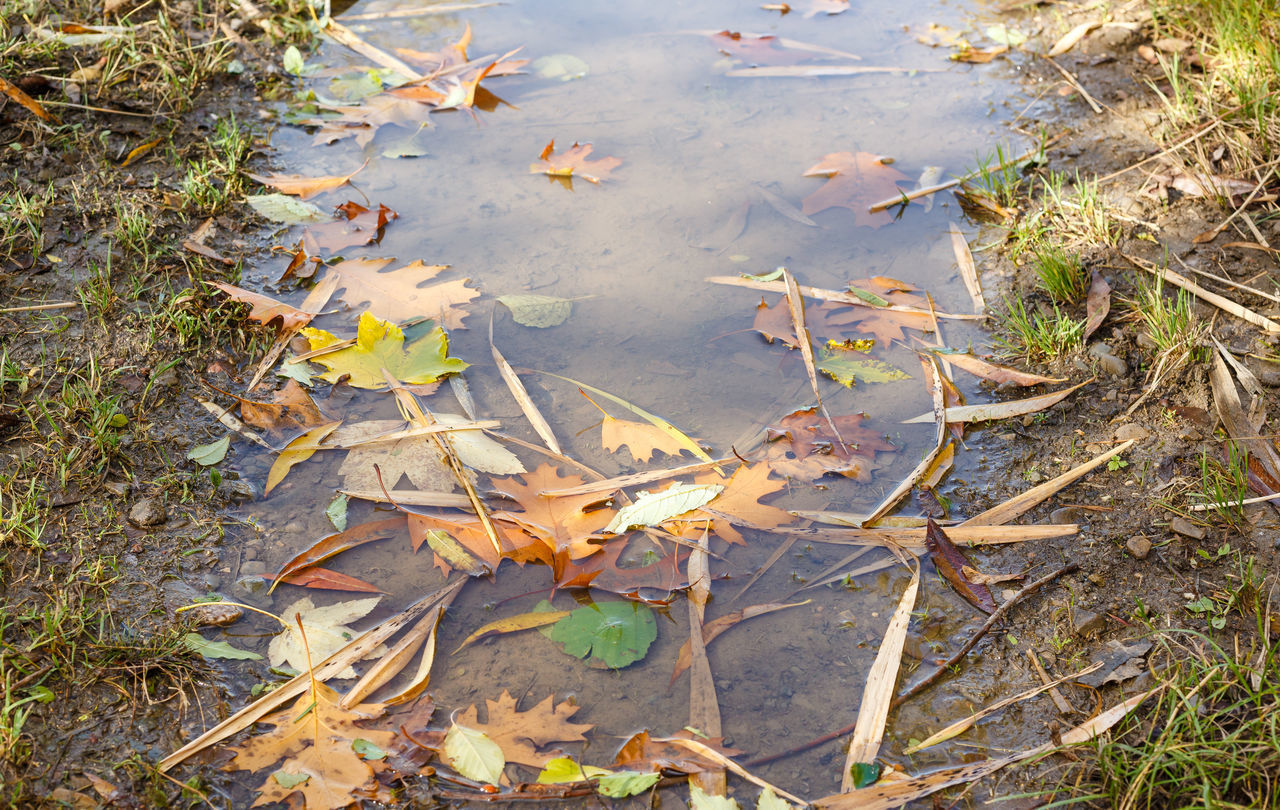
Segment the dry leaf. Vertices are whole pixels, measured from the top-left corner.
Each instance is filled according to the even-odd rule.
[[[578,706],[566,701],[556,705],[550,695],[527,711],[518,711],[516,699],[505,689],[497,700],[486,699],[487,721],[479,722],[477,706],[473,705],[459,713],[456,718],[457,723],[480,731],[501,747],[507,761],[541,768],[550,760],[562,754],[559,749],[539,750],[555,743],[586,741],[585,733],[595,727],[590,724],[574,724],[568,720],[579,710]]]
[[[530,174],[544,174],[554,178],[565,178],[578,177],[598,185],[602,179],[607,179],[612,171],[621,165],[622,161],[615,157],[608,157],[595,160],[588,159],[593,149],[592,143],[580,144],[575,142],[569,150],[553,156],[554,146],[554,139],[547,144],[540,155],[538,163],[530,164]]]
[[[804,198],[802,208],[804,215],[810,215],[835,207],[843,207],[853,211],[855,224],[860,226],[879,227],[892,221],[892,215],[884,211],[870,214],[868,207],[879,200],[899,193],[898,183],[911,180],[907,176],[887,165],[883,157],[867,152],[841,152],[829,154],[820,162],[804,172],[805,177],[822,176],[829,178],[823,187]]]
[[[295,174],[272,173],[268,175],[245,173],[251,178],[258,182],[271,187],[282,193],[298,197],[305,200],[324,192],[343,186],[367,165],[367,162],[348,175],[311,177]]]

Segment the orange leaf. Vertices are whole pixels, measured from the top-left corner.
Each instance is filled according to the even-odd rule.
[[[606,414],[602,423],[602,444],[610,452],[617,452],[621,446],[626,446],[636,462],[649,462],[656,450],[671,456],[679,456],[685,449],[684,445],[667,432],[652,424],[617,419]]]
[[[571,177],[576,176],[598,185],[602,179],[607,179],[612,170],[621,165],[622,161],[614,156],[595,160],[587,160],[594,147],[590,143],[582,144],[575,142],[569,150],[558,155],[553,155],[555,140],[551,140],[540,154],[540,162],[531,164],[530,172],[534,174],[543,174],[553,177]]]
[[[706,508],[738,520],[743,524],[756,529],[772,529],[782,525],[794,522],[795,518],[788,511],[758,501],[786,487],[785,481],[778,479],[770,479],[772,468],[768,462],[741,465],[727,482],[712,470],[694,477],[699,484],[723,483],[725,489]],[[745,544],[744,540],[730,521],[719,519],[712,522],[712,531],[730,543]],[[840,422],[842,433],[845,425]]]
[[[310,177],[298,174],[273,173],[266,175],[248,173],[249,177],[261,183],[272,187],[285,194],[297,196],[301,199],[305,200],[323,192],[343,186],[356,174],[366,166],[367,162],[349,174],[341,176],[330,176]]]
[[[310,588],[373,593],[387,593],[362,580],[337,571],[317,566],[302,569],[281,579],[280,582]]]
[[[599,538],[599,531],[608,525],[614,514],[614,510],[605,508],[587,512],[587,508],[599,502],[602,498],[598,494],[552,497],[542,494],[542,490],[552,490],[582,484],[585,480],[575,475],[561,476],[557,468],[548,463],[522,476],[491,479],[491,487],[513,499],[524,511],[493,512],[492,518],[512,522],[539,540],[553,555],[568,551],[569,558],[578,559],[598,552],[601,545],[588,541]]]
[[[869,481],[871,472],[880,466],[876,459],[876,452],[888,452],[896,449],[879,433],[861,426],[867,417],[861,414],[838,416],[833,418],[845,443],[840,442],[831,432],[827,420],[818,415],[816,406],[793,412],[768,429],[769,442],[764,457],[778,473],[806,480],[815,480],[829,473],[838,474],[861,481]]]
[[[823,176],[829,178],[824,186],[804,198],[801,211],[807,216],[834,207],[845,207],[854,212],[856,225],[879,227],[892,221],[892,215],[885,211],[869,213],[868,207],[878,201],[899,193],[897,183],[911,179],[887,165],[882,157],[866,152],[841,152],[829,154],[820,162],[804,172],[804,176]]]
[[[404,526],[403,518],[396,517],[360,525],[320,539],[285,563],[272,580],[272,589],[278,582],[292,582],[291,578],[305,569],[311,568],[319,563],[344,551],[370,542],[389,537]]]
[[[236,399],[240,405],[242,419],[248,424],[265,430],[279,438],[282,434],[303,431],[333,421],[331,417],[323,413],[314,402],[306,389],[295,380],[289,380],[283,388],[276,392],[270,402],[255,401],[227,392],[222,392]]]
[[[481,731],[501,748],[507,761],[542,769],[548,761],[563,753],[556,749],[539,751],[552,743],[586,741],[585,732],[595,727],[590,724],[573,724],[568,719],[581,708],[567,701],[555,705],[552,695],[525,711],[518,711],[517,701],[505,688],[497,701],[486,699],[487,721],[481,722],[478,717],[478,709],[474,704],[458,714],[454,722]]]
[[[56,122],[55,118],[40,104],[17,86],[0,77],[0,92],[22,106],[42,120],[49,122]]]

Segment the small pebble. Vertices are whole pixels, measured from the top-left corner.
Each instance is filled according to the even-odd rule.
[[[128,521],[139,528],[147,528],[161,525],[167,521],[168,517],[164,506],[158,498],[144,498],[133,505],[130,509],[128,515]]]
[[[1076,633],[1082,635],[1092,635],[1106,628],[1107,620],[1105,616],[1077,607],[1072,610],[1072,624]]]
[[[1128,423],[1117,428],[1114,435],[1115,439],[1122,441],[1133,439],[1141,440],[1149,437],[1149,432],[1141,426],[1133,423]]]
[[[1136,559],[1141,560],[1145,560],[1151,551],[1152,545],[1151,541],[1143,535],[1135,535],[1127,541],[1126,546],[1130,554]]]
[[[1207,531],[1204,527],[1196,525],[1181,517],[1175,517],[1170,522],[1169,527],[1172,531],[1183,536],[1197,540],[1203,540],[1207,535]]]

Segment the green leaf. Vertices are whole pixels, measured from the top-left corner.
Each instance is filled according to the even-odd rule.
[[[620,509],[604,531],[609,533],[620,534],[635,526],[655,526],[671,518],[701,507],[711,501],[723,491],[724,487],[719,485],[675,485],[666,490],[654,493],[641,493],[635,502]]]
[[[735,799],[724,796],[710,795],[705,793],[695,784],[690,784],[690,807],[694,810],[742,810]]]
[[[447,374],[461,372],[469,365],[458,358],[448,357],[448,337],[438,325],[423,337],[405,347],[403,331],[396,324],[380,319],[366,311],[360,317],[355,345],[315,357],[313,361],[329,368],[320,378],[336,383],[343,375],[350,375],[348,383],[354,387],[378,390],[387,389],[383,368],[401,382],[412,384],[432,383]],[[328,347],[343,340],[328,332],[310,326],[301,331],[308,339],[312,350]]]
[[[883,767],[877,763],[856,763],[851,766],[851,773],[853,781],[853,786],[857,789],[867,787],[875,783],[879,778]]]
[[[301,201],[287,195],[275,193],[260,195],[252,195],[245,198],[246,203],[260,215],[274,222],[289,225],[327,221],[328,218],[322,210],[313,204]]]
[[[282,62],[284,70],[292,75],[299,76],[301,75],[305,66],[305,61],[301,54],[300,50],[294,45],[289,45],[284,53]]]
[[[614,773],[606,769],[588,765],[582,765],[568,757],[559,757],[548,760],[536,781],[540,784],[556,784],[578,782],[590,778],[609,775]]]
[[[541,57],[533,61],[531,67],[534,73],[543,79],[558,79],[563,82],[583,78],[589,73],[589,65],[580,58],[569,54],[559,53]]]
[[[848,285],[848,290],[851,294],[869,304],[879,307],[885,307],[890,305],[890,302],[880,296],[852,285]]]
[[[220,641],[216,642],[206,639],[198,633],[193,632],[187,634],[183,637],[184,645],[208,659],[259,660],[264,656],[257,653],[237,648],[226,642]]]
[[[362,738],[356,738],[352,743],[352,748],[355,753],[366,760],[382,760],[388,755],[386,751],[370,741]]]
[[[633,771],[620,771],[608,775],[602,776],[597,780],[597,791],[603,795],[614,798],[622,798],[638,794],[648,790],[662,778],[661,773],[645,773]]]
[[[778,267],[773,271],[769,273],[756,275],[750,274],[741,274],[743,278],[761,282],[768,282],[777,280],[781,278],[786,270],[782,267]]]
[[[329,86],[329,92],[338,99],[347,102],[357,102],[381,92],[383,85],[382,79],[377,70],[367,70],[356,73],[347,74],[331,79]]]
[[[345,531],[347,527],[347,514],[349,498],[346,494],[339,494],[327,507],[325,511],[327,517],[339,532]]]
[[[519,324],[539,328],[546,328],[560,325],[568,318],[572,310],[572,301],[562,298],[531,294],[499,296],[498,301],[510,309],[513,319]]]
[[[307,774],[295,774],[289,773],[281,769],[272,774],[273,779],[282,787],[286,789],[290,789],[295,788],[307,782],[311,777]]]
[[[591,657],[613,669],[620,669],[642,659],[657,636],[656,623],[649,608],[636,602],[599,602],[576,609],[567,616],[548,628],[541,628],[542,632],[554,641],[563,645],[565,652],[579,658]]]
[[[302,361],[284,360],[276,370],[277,375],[298,381],[301,384],[308,387],[312,385],[312,373],[306,361]]]
[[[998,43],[1010,47],[1016,47],[1026,42],[1028,38],[1027,35],[1015,29],[1011,29],[1002,23],[998,25],[991,26],[985,29],[985,33],[989,38]]]
[[[910,374],[888,363],[861,355],[856,348],[852,351],[841,348],[837,343],[835,348],[825,348],[820,351],[817,364],[817,369],[846,387],[853,388],[857,382],[870,383],[882,383],[910,379]]]
[[[56,694],[49,688],[45,686],[40,685],[27,688],[27,693],[30,698],[41,704],[48,704],[53,702],[56,698]]]
[[[505,759],[500,747],[480,731],[454,723],[446,735],[442,750],[451,767],[467,778],[496,785],[502,777]]]
[[[778,797],[770,787],[766,787],[759,795],[756,806],[756,810],[793,810],[792,805],[788,802]]]
[[[211,466],[219,463],[224,460],[230,445],[231,438],[229,434],[212,443],[194,447],[187,453],[186,457],[202,466]]]

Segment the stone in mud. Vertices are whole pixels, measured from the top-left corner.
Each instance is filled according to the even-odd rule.
[[[168,518],[164,505],[158,498],[144,498],[133,505],[129,510],[128,519],[130,523],[140,528],[151,528],[164,524]]]
[[[253,575],[243,575],[233,584],[231,599],[242,601],[261,607],[270,605],[272,597],[269,593],[271,582],[263,576]]]
[[[1143,535],[1136,535],[1127,540],[1126,547],[1131,555],[1136,559],[1141,560],[1145,560],[1151,551],[1152,545],[1151,541]]]
[[[1108,374],[1115,377],[1121,377],[1127,375],[1128,367],[1124,360],[1114,355],[1111,349],[1106,343],[1096,342],[1089,347],[1088,354],[1097,360],[1100,367]]]
[[[1170,522],[1169,527],[1172,531],[1180,535],[1197,540],[1203,540],[1207,535],[1207,530],[1203,527],[1196,525],[1182,517],[1175,517]]]
[[[1108,621],[1105,616],[1077,607],[1072,609],[1072,624],[1076,633],[1083,636],[1092,635],[1104,630]]]
[[[1103,666],[1094,672],[1079,678],[1079,682],[1097,688],[1106,683],[1121,681],[1136,677],[1144,670],[1145,657],[1152,647],[1152,642],[1145,640],[1118,640],[1114,639],[1107,642],[1106,646],[1093,658],[1102,660]]]
[[[239,620],[243,615],[243,610],[238,606],[227,604],[201,604],[183,612],[191,618],[195,627],[216,626],[220,627],[232,624]]]
[[[1149,437],[1149,432],[1141,426],[1133,423],[1128,423],[1117,428],[1114,434],[1114,438],[1120,441],[1126,441],[1132,439],[1142,440]]]
[[[1280,387],[1280,365],[1271,362],[1263,361],[1255,361],[1248,359],[1245,364],[1249,370],[1253,372],[1261,384],[1270,387]]]
[[[240,567],[240,572],[243,577],[261,577],[265,575],[266,571],[266,566],[265,562],[254,560],[245,560]]]

